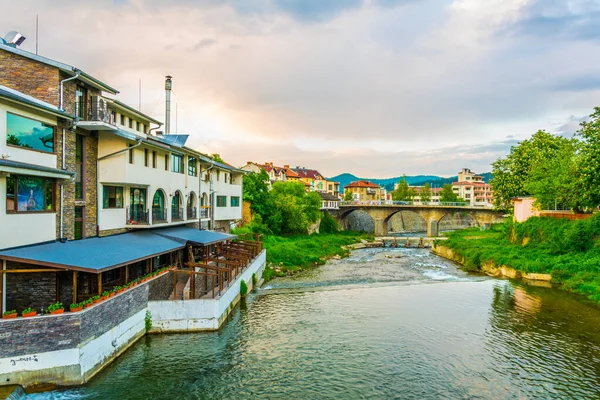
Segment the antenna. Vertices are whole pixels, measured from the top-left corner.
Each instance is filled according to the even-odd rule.
[[[36,55],[38,55],[38,50],[39,32],[39,19],[37,13],[36,16]]]

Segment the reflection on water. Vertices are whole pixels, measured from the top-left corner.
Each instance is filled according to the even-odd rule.
[[[246,306],[236,311],[221,331],[212,333],[151,336],[141,341],[88,385],[77,389],[31,396],[35,398],[141,399],[154,398],[166,399],[293,398],[386,398],[430,399],[445,398],[475,399],[504,398],[600,398],[600,312],[596,306],[580,302],[577,298],[555,290],[528,286],[522,283],[467,275],[452,264],[421,249],[365,249],[354,253],[351,258],[335,261],[292,278],[273,280],[268,287],[251,296]]]

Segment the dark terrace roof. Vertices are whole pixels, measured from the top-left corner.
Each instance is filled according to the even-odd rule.
[[[207,245],[236,238],[236,235],[231,235],[218,232],[203,230],[187,227],[172,227],[174,228],[169,228],[152,231],[158,235],[180,242],[184,244],[187,242],[192,242],[198,244]]]
[[[69,178],[75,174],[72,172],[49,167],[42,166],[31,164],[10,160],[4,159],[0,159],[0,171],[5,170],[8,172],[15,172],[9,169],[22,169],[34,171],[43,173],[39,175],[43,175],[61,176],[64,178]]]
[[[44,244],[30,246],[8,250],[0,251],[0,259],[16,261],[45,266],[78,270],[97,273],[101,272],[165,253],[183,248],[184,244],[149,232],[148,231],[128,233],[100,238],[92,238],[62,243],[58,241]]]

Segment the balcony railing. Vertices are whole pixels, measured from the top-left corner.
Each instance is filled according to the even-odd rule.
[[[183,214],[183,209],[181,208],[172,208],[171,211],[171,217],[172,221],[179,221],[184,219]]]
[[[187,210],[187,218],[188,220],[192,219],[196,219],[197,217],[197,209],[194,207],[188,207]]]
[[[139,209],[134,207],[127,207],[126,214],[126,225],[131,225],[148,224],[148,210]]]
[[[205,219],[210,218],[210,207],[208,206],[201,206],[200,211],[200,217],[201,219]]]
[[[87,111],[87,115],[84,113],[84,120],[89,121],[100,122],[104,122],[112,125],[116,125],[116,121],[114,119],[110,109],[108,108],[107,101],[97,96],[93,96],[88,103]],[[78,115],[81,115],[82,113],[78,111]]]
[[[160,223],[165,223],[167,220],[167,212],[166,208],[152,208],[152,222],[153,224]]]

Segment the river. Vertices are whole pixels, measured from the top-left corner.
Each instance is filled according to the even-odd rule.
[[[521,282],[470,275],[457,269],[453,263],[434,256],[424,249],[363,249],[342,260],[332,260],[325,265],[290,278],[277,279],[248,297],[219,332],[189,334],[155,335],[144,338],[84,387],[32,395],[27,399],[231,399],[236,398],[307,399],[439,399],[600,398],[600,308],[575,296],[554,289],[526,285]]]

